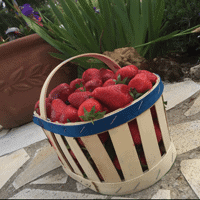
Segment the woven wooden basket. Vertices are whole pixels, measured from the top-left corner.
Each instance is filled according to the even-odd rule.
[[[99,120],[94,120],[94,125],[90,122],[80,122],[63,124],[56,122],[51,122],[47,117],[45,107],[45,100],[49,83],[56,72],[65,64],[76,58],[85,57],[93,57],[98,59],[105,63],[115,72],[120,68],[113,60],[106,56],[94,53],[89,53],[76,56],[64,61],[60,64],[50,73],[43,86],[40,97],[40,116],[34,111],[33,122],[42,127],[51,144],[54,148],[63,167],[66,173],[71,177],[82,184],[91,189],[102,194],[113,195],[121,195],[134,193],[151,186],[160,179],[168,172],[176,158],[176,151],[169,134],[165,111],[162,98],[163,86],[159,76],[157,82],[153,87],[151,91],[147,92],[141,97],[135,100],[128,106],[109,113]],[[137,151],[132,138],[128,124],[132,119],[136,119],[139,130],[145,157],[147,163],[147,167],[144,171],[140,162]],[[107,152],[97,134],[101,133],[107,131],[110,137],[122,170],[122,176],[115,167]],[[162,136],[162,141],[164,153],[161,157],[160,148],[157,139],[150,110],[151,106],[155,106],[157,116]],[[76,139],[74,139],[80,137],[97,168],[104,180],[105,181],[101,181],[93,166],[90,163],[80,147]],[[79,164],[77,164],[67,149],[66,142],[75,154]]]

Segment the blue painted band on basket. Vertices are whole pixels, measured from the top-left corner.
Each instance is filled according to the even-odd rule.
[[[133,104],[110,116],[105,117],[101,119],[94,121],[94,125],[90,122],[82,124],[77,126],[75,122],[74,125],[62,124],[64,125],[59,125],[49,121],[45,120],[39,118],[34,115],[33,117],[33,121],[34,123],[51,132],[56,133],[60,135],[71,137],[78,137],[87,136],[103,132],[121,125],[130,121],[136,117],[141,114],[155,104],[158,99],[159,99],[163,92],[164,86],[162,82],[161,80],[156,87],[156,88],[146,96],[139,101]]]

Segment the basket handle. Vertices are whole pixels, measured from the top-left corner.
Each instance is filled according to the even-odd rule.
[[[92,53],[88,53],[84,54],[81,54],[70,58],[66,60],[61,63],[56,67],[54,68],[45,81],[40,94],[39,104],[40,110],[40,114],[41,119],[47,120],[47,115],[45,107],[45,101],[47,93],[47,90],[50,82],[53,77],[58,70],[65,64],[69,62],[74,59],[84,57],[91,57],[96,58],[100,60],[106,64],[114,73],[119,69],[121,68],[115,61],[108,57],[102,54]]]

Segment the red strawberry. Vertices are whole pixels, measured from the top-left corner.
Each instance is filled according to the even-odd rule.
[[[59,122],[61,123],[74,122],[80,121],[78,115],[78,110],[71,105],[67,105],[67,106],[63,111],[58,121]]]
[[[82,173],[84,174],[84,172],[79,162],[77,161],[79,160],[75,160],[75,162]]]
[[[89,81],[93,79],[100,79],[101,81],[101,75],[99,70],[95,68],[90,68],[85,71],[84,72],[82,76],[82,78],[86,84],[87,81]]]
[[[136,120],[135,118],[133,121],[132,119],[132,121],[128,123],[131,133],[133,140],[135,145],[140,145],[141,143],[141,139],[138,127]],[[157,138],[157,141],[160,142],[162,138],[161,132],[159,126],[158,122],[157,121],[153,121],[156,134]]]
[[[48,98],[45,99],[46,104],[47,118],[50,118],[51,114],[51,100]],[[40,115],[39,102],[39,100],[38,100],[35,105],[34,109],[38,115]]]
[[[103,107],[102,106],[100,103],[100,102],[93,98],[90,98],[88,99],[81,104],[78,110],[78,115],[81,119],[81,121],[88,121],[92,120],[92,123],[94,119],[98,119],[103,117],[104,116],[106,112],[104,111],[102,112]]]
[[[77,84],[80,85],[82,83],[83,86],[85,84],[83,79],[78,78],[70,82],[70,87],[72,91],[74,91],[78,88],[76,86]]]
[[[90,98],[92,95],[92,93],[88,91],[84,91],[86,92],[75,92],[69,95],[68,100],[71,105],[78,109],[81,104],[86,100]]]
[[[71,149],[70,148],[69,152],[73,158],[76,164],[82,173],[84,174],[84,172],[76,157]]]
[[[107,79],[109,80],[105,81],[102,87],[106,87],[111,85],[115,85],[117,83],[112,79]]]
[[[92,96],[98,100],[106,106],[111,111],[113,111],[124,106],[133,101],[133,99],[129,93],[129,90],[127,85],[121,84],[116,84],[118,85],[113,85],[105,87],[101,87],[95,88],[96,89],[92,92]]]
[[[139,131],[138,126],[135,118],[134,120],[133,120],[128,123],[131,133],[133,140],[135,145],[137,145],[141,144],[141,140]]]
[[[96,168],[95,170],[98,176],[101,181],[105,181],[104,180],[98,169]]]
[[[145,93],[148,89],[149,91],[152,87],[152,84],[148,78],[146,74],[142,73],[138,74],[136,74],[136,76],[130,80],[129,84],[128,85],[129,88],[133,89],[135,88],[138,93]]]
[[[155,106],[152,106],[150,109],[152,116],[153,119],[157,119],[157,115],[156,111]]]
[[[69,152],[74,159],[77,160],[77,159],[72,150],[70,148]]]
[[[116,80],[119,74],[121,76],[121,80],[122,80],[127,77],[128,79],[132,79],[138,72],[138,68],[134,65],[130,65],[126,66],[122,68],[119,69],[115,74],[115,78]]]
[[[98,136],[102,143],[104,143],[108,140],[109,136],[108,132],[107,131],[99,134],[98,135]],[[82,147],[85,147],[84,143],[82,142],[81,138],[77,138],[77,139],[79,143]]]
[[[52,122],[58,121],[63,112],[63,110],[67,108],[67,105],[60,99],[55,99],[52,101],[51,108],[51,116],[50,118]]]
[[[142,166],[146,166],[147,164],[145,156],[143,151],[139,154],[139,158]],[[162,155],[161,149],[160,151],[161,155]]]
[[[118,170],[121,170],[121,165],[120,167],[119,161],[117,157],[118,156],[116,156],[113,161],[113,162],[115,166]]]
[[[161,132],[158,121],[157,120],[153,120],[155,130],[157,138],[157,140],[159,143],[162,139],[162,135]]]
[[[102,81],[99,79],[93,79],[89,81],[85,84],[86,91],[91,91],[92,92],[95,88],[103,86],[102,85]]]
[[[142,166],[146,166],[147,164],[146,159],[143,151],[139,156],[140,161]]]
[[[106,111],[106,113],[107,115],[110,111],[106,106],[102,104],[103,108],[102,107],[102,111]]]
[[[155,83],[156,83],[157,77],[156,75],[146,70],[139,70],[138,73],[142,73],[146,74],[149,80],[150,80],[152,84]]]
[[[115,75],[113,71],[108,69],[102,68],[98,71],[100,71],[101,79],[102,77],[102,82],[104,83],[109,79],[114,79]]]
[[[68,96],[72,93],[72,91],[70,87],[67,83],[63,83],[59,85],[51,91],[48,97],[52,100],[55,99],[59,98],[60,99],[64,102],[66,102],[68,100]]]

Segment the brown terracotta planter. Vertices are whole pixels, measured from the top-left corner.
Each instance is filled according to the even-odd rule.
[[[13,128],[24,124],[32,121],[32,117],[35,103],[39,98],[42,86],[45,80],[49,74],[56,66],[62,62],[61,60],[54,58],[47,53],[50,52],[59,52],[43,40],[38,34],[33,34],[1,45],[0,46],[0,124],[5,128]],[[77,66],[70,64],[68,67],[64,66],[56,75],[51,82],[48,89],[48,93],[59,84],[64,82],[68,83],[73,79],[77,78]]]

